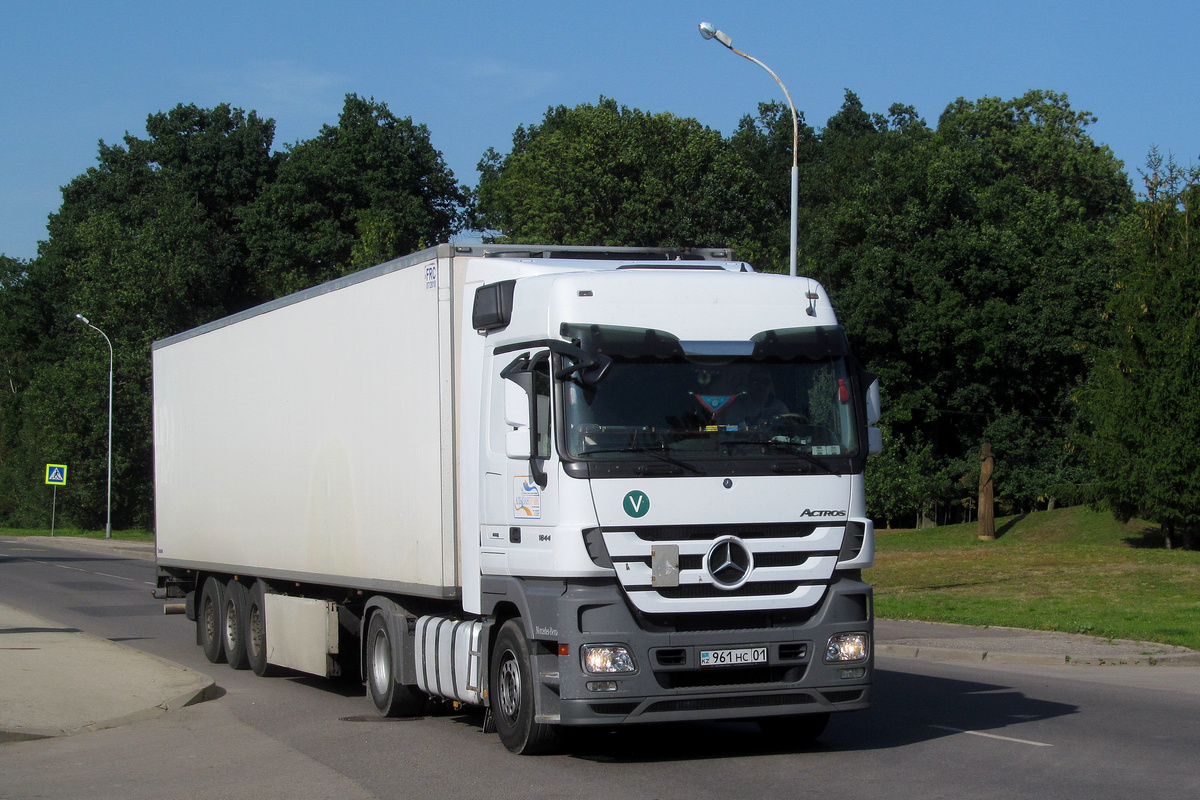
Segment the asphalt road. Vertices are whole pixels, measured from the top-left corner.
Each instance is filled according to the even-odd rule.
[[[748,723],[642,727],[574,737],[562,755],[525,759],[508,754],[495,736],[481,732],[482,714],[456,713],[413,720],[379,720],[356,684],[293,675],[265,678],[208,663],[195,643],[193,626],[183,616],[162,616],[162,602],[152,599],[153,565],[146,561],[69,550],[30,557],[0,542],[0,602],[211,674],[225,693],[217,699],[133,725],[63,738],[0,745],[0,798],[361,798],[721,798],[1068,798],[1200,796],[1200,770],[1193,759],[1200,746],[1200,669],[1143,667],[986,667],[879,658],[875,706],[870,711],[836,717],[818,744],[810,749],[783,748]]]

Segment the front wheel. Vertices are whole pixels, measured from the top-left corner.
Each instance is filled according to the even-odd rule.
[[[377,711],[383,716],[390,717],[413,716],[420,713],[426,700],[425,694],[414,686],[397,683],[391,635],[385,613],[377,612],[372,616],[368,626],[364,651],[366,679],[368,694]]]
[[[496,637],[491,661],[490,678],[490,705],[497,732],[505,746],[514,754],[535,755],[551,751],[557,743],[558,733],[556,726],[535,722],[534,694],[536,690],[529,647],[519,620],[509,620],[502,625]]]

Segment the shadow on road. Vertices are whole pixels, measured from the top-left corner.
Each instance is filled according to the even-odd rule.
[[[877,669],[873,705],[869,711],[834,715],[826,732],[814,744],[805,746],[780,741],[761,732],[756,724],[750,721],[632,726],[613,731],[574,731],[569,733],[563,753],[581,759],[599,762],[636,763],[752,757],[790,753],[878,750],[902,747],[955,734],[954,730],[987,732],[1022,739],[1021,724],[1076,713],[1077,706],[1034,699],[1003,684],[966,681]]]

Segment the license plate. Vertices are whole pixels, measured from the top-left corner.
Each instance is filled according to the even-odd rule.
[[[756,648],[711,650],[700,650],[700,666],[734,666],[746,664],[767,663],[767,647],[754,647]]]

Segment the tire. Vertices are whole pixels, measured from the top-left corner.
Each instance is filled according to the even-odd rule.
[[[550,752],[558,744],[558,731],[556,726],[536,722],[534,695],[536,688],[529,648],[523,629],[518,620],[509,620],[502,625],[496,637],[490,661],[489,689],[490,707],[497,732],[506,748],[515,754],[534,755]]]
[[[246,643],[247,590],[244,585],[232,578],[225,586],[221,631],[223,647],[229,667],[238,670],[245,670],[249,665]]]
[[[393,654],[393,643],[385,612],[376,612],[371,616],[364,645],[364,664],[368,695],[379,714],[386,717],[418,716],[425,706],[426,695],[415,687],[398,683]]]
[[[197,627],[197,639],[203,648],[206,658],[212,663],[222,663],[225,659],[223,640],[221,633],[223,616],[224,586],[214,577],[208,577],[202,587],[199,606],[196,617]]]
[[[265,607],[265,588],[262,581],[256,581],[247,594],[245,621],[245,648],[249,667],[257,676],[263,677],[271,674],[272,669],[267,659]]]
[[[832,715],[828,712],[819,713],[761,718],[757,721],[761,731],[785,746],[800,745],[811,745],[825,730]]]

